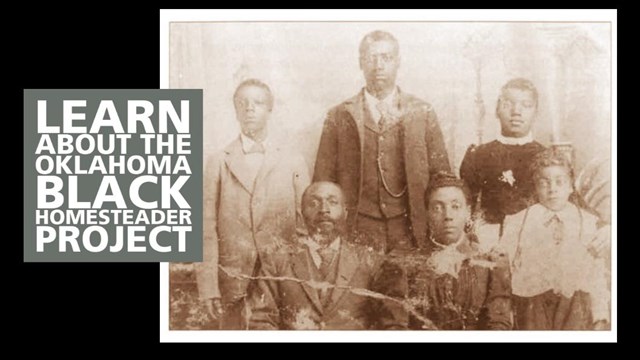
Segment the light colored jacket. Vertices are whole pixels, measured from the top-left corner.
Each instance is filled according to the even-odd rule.
[[[200,299],[221,297],[224,304],[245,296],[248,280],[241,276],[250,276],[254,273],[259,254],[277,248],[283,243],[295,238],[297,230],[303,229],[300,205],[303,192],[309,184],[308,168],[302,156],[280,145],[275,145],[267,149],[262,167],[253,182],[245,161],[240,138],[230,144],[219,154],[208,159],[205,170],[204,187],[204,243],[203,262],[196,264],[196,275]]]

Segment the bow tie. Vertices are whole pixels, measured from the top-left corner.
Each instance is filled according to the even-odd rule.
[[[246,152],[246,154],[250,154],[259,153],[263,154],[265,153],[265,149],[262,143],[256,142],[255,142],[249,150],[249,151]]]

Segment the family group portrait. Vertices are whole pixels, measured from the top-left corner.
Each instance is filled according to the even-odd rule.
[[[611,23],[604,22],[174,22],[169,27],[169,87],[203,89],[204,212],[203,262],[169,264],[170,330],[611,330],[612,198],[612,116]]]

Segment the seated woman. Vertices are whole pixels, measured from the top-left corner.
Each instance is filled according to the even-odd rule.
[[[425,197],[430,233],[430,244],[419,253],[397,258],[396,271],[405,283],[405,293],[406,299],[416,310],[410,318],[410,328],[415,329],[427,328],[419,318],[428,318],[438,329],[455,330],[511,329],[510,285],[508,261],[497,258],[493,260],[488,254],[481,253],[474,238],[464,231],[470,216],[469,192],[462,180],[449,173],[437,173],[430,181]]]
[[[573,191],[572,168],[567,158],[548,150],[536,156],[532,164],[538,203],[516,214],[505,218],[502,237],[498,249],[509,257],[511,263],[513,302],[515,328],[525,330],[584,330],[607,327],[609,316],[608,304],[609,298],[603,260],[595,257],[589,246],[596,231],[597,218],[569,201]]]

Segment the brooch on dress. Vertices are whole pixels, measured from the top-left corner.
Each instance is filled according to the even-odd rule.
[[[508,183],[511,187],[516,182],[515,178],[514,178],[512,170],[505,170],[507,171],[503,171],[501,176],[500,176],[498,180],[504,182]]]

